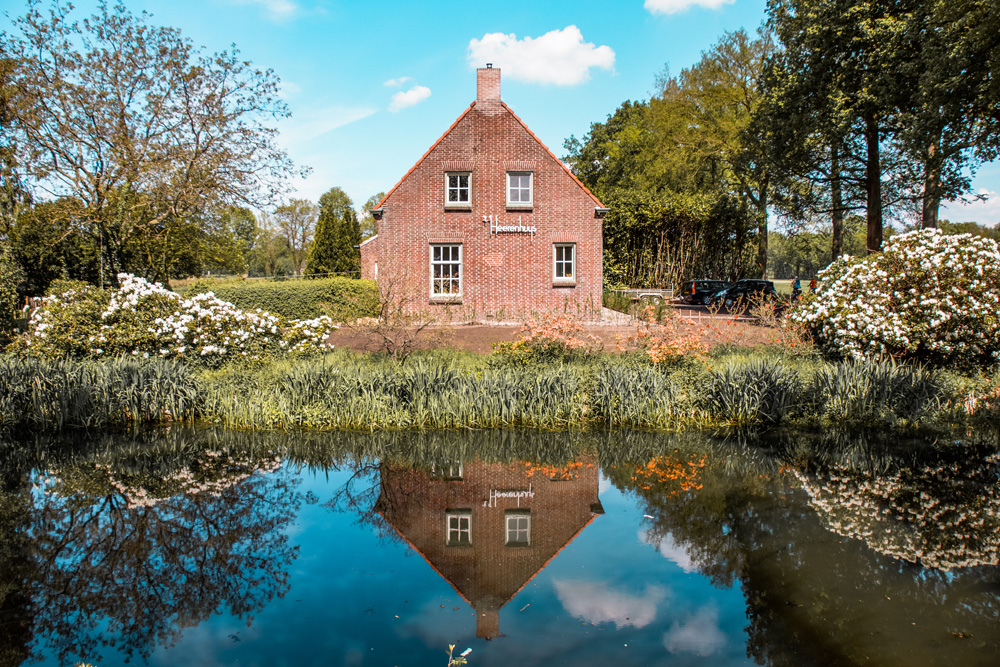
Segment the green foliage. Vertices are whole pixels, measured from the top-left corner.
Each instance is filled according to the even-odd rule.
[[[0,338],[13,326],[13,322],[19,313],[20,300],[18,291],[24,279],[23,273],[18,265],[12,258],[6,247],[0,243]]]
[[[327,315],[336,321],[347,321],[360,317],[372,317],[378,314],[378,287],[373,281],[336,277],[327,279],[267,282],[257,281],[227,282],[220,285],[198,283],[197,290],[211,289],[218,298],[225,300],[246,311],[262,310],[287,318],[307,319]]]
[[[154,359],[146,360],[116,359],[100,362],[79,362],[67,360],[40,360],[33,357],[0,356],[0,430],[59,430],[75,427],[107,427],[190,419],[196,415],[199,382],[186,366],[175,361]]]
[[[604,267],[606,284],[614,286],[675,287],[685,280],[695,277],[708,277],[734,279],[750,274],[753,266],[756,236],[754,219],[735,197],[723,195],[695,194],[656,194],[634,190],[618,190],[606,196],[604,202],[610,209],[604,221]]]
[[[810,328],[818,346],[826,355],[858,359],[886,354],[895,358],[923,360],[944,364],[956,363],[965,365],[992,364],[1000,360],[1000,247],[995,240],[969,235],[945,235],[936,230],[923,230],[893,237],[882,252],[859,260],[841,259],[821,274],[822,284],[817,296],[792,313],[792,317]]]
[[[890,359],[876,359],[863,361],[848,361],[819,368],[812,380],[812,394],[817,397],[816,416],[829,421],[859,424],[890,422],[900,419],[915,421],[939,407],[946,394],[942,383],[937,374],[919,367],[898,364]]]
[[[259,364],[270,355],[309,352],[321,350],[334,324],[326,317],[304,320],[285,320],[264,311],[246,312],[209,294],[200,294],[184,299],[161,286],[127,274],[120,274],[121,289],[101,290],[87,286],[80,289],[71,288],[44,299],[31,315],[26,332],[18,337],[11,347],[17,351],[49,359],[70,358],[103,358],[119,356],[172,358],[183,357],[200,364],[215,365],[228,361]]]
[[[336,187],[321,195],[314,242],[311,248],[305,271],[306,275],[348,274],[356,277],[360,264],[359,251],[354,247],[361,243],[361,231],[352,201],[341,189]]]
[[[706,391],[701,401],[702,408],[714,419],[733,425],[778,424],[792,416],[802,400],[802,381],[797,373],[779,360],[767,358],[758,358],[747,362],[738,362],[725,365],[722,369],[711,374]]]

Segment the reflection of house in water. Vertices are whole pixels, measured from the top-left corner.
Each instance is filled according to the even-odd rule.
[[[599,514],[604,513],[598,497],[598,471],[596,463],[585,459],[565,467],[554,468],[523,463],[489,463],[477,461],[435,467],[430,471],[381,465],[381,493],[376,509],[477,612],[477,636],[489,639],[499,635],[499,610],[511,599]]]

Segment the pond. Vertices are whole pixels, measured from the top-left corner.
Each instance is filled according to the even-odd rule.
[[[891,442],[856,434],[823,436],[712,434],[483,432],[366,434],[293,433],[261,434],[176,428],[148,433],[0,443],[0,665],[447,665],[449,644],[472,665],[995,665],[1000,654],[1000,449],[996,433],[949,442]]]

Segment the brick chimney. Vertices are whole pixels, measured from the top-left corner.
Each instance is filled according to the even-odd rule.
[[[501,76],[499,68],[493,69],[492,63],[488,63],[486,67],[477,69],[477,103],[490,102],[499,102],[501,98],[501,90],[500,86]]]

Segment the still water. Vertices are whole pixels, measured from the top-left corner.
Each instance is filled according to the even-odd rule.
[[[0,665],[429,665],[446,666],[448,644],[478,665],[1000,665],[1000,458],[996,434],[947,443],[874,441],[864,435],[804,437],[613,432],[593,434],[514,432],[391,434],[253,434],[173,429],[156,433],[0,443]]]

